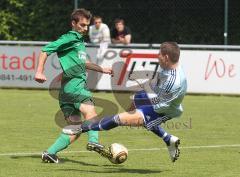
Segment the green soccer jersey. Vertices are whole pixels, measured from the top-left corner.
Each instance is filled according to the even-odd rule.
[[[86,87],[86,51],[83,36],[79,33],[75,31],[70,31],[63,35],[57,40],[53,42],[49,43],[49,44],[42,48],[42,51],[47,53],[49,55],[55,52],[57,53],[63,72],[61,87],[59,95],[60,106],[63,104],[71,103],[76,104],[76,109],[78,109],[80,103],[87,99],[91,97],[91,93]]]
[[[83,38],[81,34],[77,32],[73,31],[69,31],[69,32],[63,35],[57,40],[53,42],[49,43],[49,44],[42,48],[42,51],[47,53],[47,55],[49,55],[55,52],[57,52],[58,57],[62,68],[63,70],[64,77],[69,78],[80,78],[84,80],[86,80],[85,66],[86,58],[86,51]]]

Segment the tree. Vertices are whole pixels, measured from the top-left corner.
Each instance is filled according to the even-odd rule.
[[[4,0],[0,1],[0,39],[3,40],[15,40],[19,38],[15,35],[15,29],[19,27],[19,15],[18,17],[16,12],[21,10],[20,9],[23,7],[23,4],[21,0]]]

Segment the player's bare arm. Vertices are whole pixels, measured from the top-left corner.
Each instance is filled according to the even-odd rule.
[[[113,76],[113,73],[112,68],[107,68],[109,67],[103,68],[100,66],[89,61],[86,61],[86,69],[91,70],[98,72],[99,72],[111,75]]]
[[[38,65],[37,70],[35,76],[35,81],[40,82],[38,83],[42,83],[46,81],[47,80],[45,75],[44,72],[44,66],[46,62],[47,58],[47,54],[46,52],[42,52],[42,50],[39,56]]]

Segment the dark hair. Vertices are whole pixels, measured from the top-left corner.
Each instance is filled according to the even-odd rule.
[[[72,12],[71,17],[71,21],[75,21],[77,23],[78,22],[80,17],[84,17],[89,20],[91,20],[92,16],[91,12],[85,9],[81,8],[82,9],[77,9]]]
[[[161,44],[160,49],[162,55],[168,55],[171,62],[173,63],[177,63],[179,61],[180,53],[180,49],[177,43],[175,42],[165,42]]]
[[[101,19],[102,21],[102,17],[101,16],[97,16],[97,15],[93,17],[94,22],[96,19]]]
[[[124,26],[124,22],[125,23],[123,19],[118,18],[114,20],[114,24],[118,23],[122,23]]]

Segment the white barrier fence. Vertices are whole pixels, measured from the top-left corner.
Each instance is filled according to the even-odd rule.
[[[227,51],[205,50],[186,50],[182,49],[180,59],[187,76],[188,82],[188,93],[212,93],[235,94],[240,94],[240,51]],[[159,67],[157,63],[157,49],[139,49],[133,48],[129,49],[125,47],[124,49],[118,48],[109,48],[101,59],[96,59],[98,47],[88,47],[87,52],[91,57],[93,62],[97,63],[102,66],[110,67],[114,68],[115,75],[112,79],[109,75],[96,75],[92,73],[89,74],[89,87],[98,90],[127,90],[135,89],[136,82],[129,80],[129,74],[142,73],[140,79],[143,83],[148,78],[152,78]],[[34,80],[34,76],[37,65],[37,60],[42,46],[10,46],[2,45],[0,48],[0,87],[40,88],[49,88],[54,78],[62,71],[57,58],[56,54],[51,55],[46,62],[45,71],[48,81],[43,84],[36,83]]]

